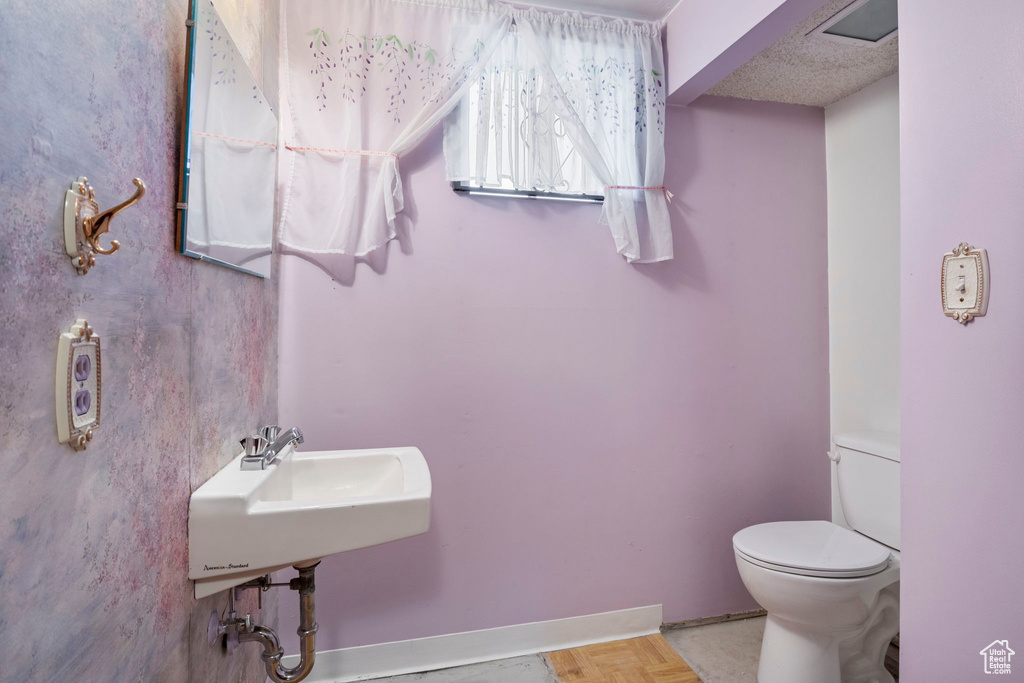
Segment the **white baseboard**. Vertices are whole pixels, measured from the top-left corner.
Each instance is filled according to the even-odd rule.
[[[318,652],[313,670],[306,680],[310,683],[344,683],[380,677],[428,671],[537,653],[553,651],[590,644],[637,637],[658,633],[662,623],[662,605],[654,605],[604,613],[409,640]],[[285,666],[295,666],[299,657],[291,655],[282,662]]]

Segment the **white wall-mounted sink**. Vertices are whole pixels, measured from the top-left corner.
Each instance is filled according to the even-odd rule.
[[[424,533],[428,530],[431,489],[430,471],[419,449],[413,447],[365,450],[298,452],[290,445],[275,463],[264,470],[240,470],[241,454],[191,495],[189,521],[189,578],[194,580],[196,599],[212,594],[288,566],[310,564],[326,556]]]

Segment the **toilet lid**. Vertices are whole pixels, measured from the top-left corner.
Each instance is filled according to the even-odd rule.
[[[821,576],[863,576],[877,573],[887,566],[891,552],[889,548],[855,532],[826,521],[790,521],[760,524],[743,529],[734,535],[733,542],[735,550],[760,564],[775,565],[783,571],[799,570],[795,573],[811,573]]]

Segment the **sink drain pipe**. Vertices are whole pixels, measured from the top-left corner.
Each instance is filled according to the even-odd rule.
[[[272,586],[286,586],[299,592],[300,609],[298,634],[300,642],[300,659],[295,667],[285,667],[280,663],[284,653],[277,633],[269,627],[252,624],[251,615],[235,619],[233,611],[228,619],[221,622],[219,631],[226,634],[237,633],[239,643],[254,642],[261,644],[263,648],[262,658],[269,679],[277,683],[292,683],[304,680],[313,668],[315,657],[315,635],[318,629],[315,617],[314,595],[315,591],[314,572],[318,562],[310,566],[296,568],[300,575],[286,584],[273,584],[265,577],[243,584],[239,588],[256,588],[262,591]]]

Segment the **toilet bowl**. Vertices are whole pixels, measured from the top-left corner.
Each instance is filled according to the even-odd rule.
[[[828,454],[836,468],[837,492],[846,527],[829,521],[792,521],[764,523],[745,528],[733,536],[733,547],[739,575],[750,595],[768,612],[758,670],[758,683],[894,683],[894,677],[883,668],[887,646],[899,629],[899,457],[896,436],[885,434],[834,435],[835,448]]]
[[[898,631],[899,554],[865,537],[826,521],[804,522],[778,522],[750,527],[734,535],[734,550],[741,579],[753,598],[768,612],[758,671],[758,683],[893,683],[894,679],[883,667],[888,643]]]

